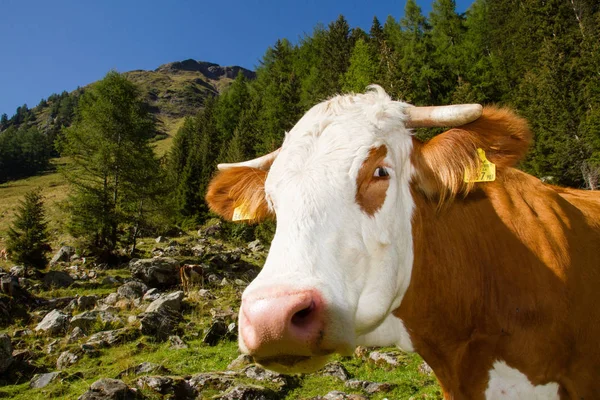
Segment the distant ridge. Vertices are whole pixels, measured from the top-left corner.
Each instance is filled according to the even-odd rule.
[[[161,72],[167,72],[186,71],[199,72],[211,79],[219,79],[223,77],[233,79],[241,72],[249,79],[254,79],[256,76],[255,72],[239,66],[221,66],[217,64],[204,61],[199,61],[191,59],[169,63],[160,66],[154,71]]]

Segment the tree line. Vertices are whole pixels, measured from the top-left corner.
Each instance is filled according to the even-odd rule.
[[[204,109],[194,116],[187,118],[175,136],[171,150],[163,159],[156,159],[149,142],[156,130],[156,125],[139,95],[137,88],[122,75],[112,72],[80,97],[70,126],[57,135],[58,150],[74,160],[65,173],[72,186],[70,232],[77,237],[84,238],[87,246],[100,252],[109,253],[125,243],[132,251],[141,232],[173,225],[183,229],[194,227],[211,217],[204,200],[206,189],[217,163],[246,160],[274,150],[281,145],[284,135],[311,106],[335,94],[350,91],[362,92],[368,84],[378,83],[393,97],[417,105],[436,105],[473,102],[511,106],[528,119],[535,135],[535,144],[521,168],[554,184],[595,189],[600,173],[600,5],[592,0],[476,0],[465,14],[458,14],[453,0],[436,0],[429,16],[425,17],[414,0],[407,0],[403,19],[397,20],[390,16],[383,24],[375,17],[369,32],[350,27],[343,15],[326,26],[319,25],[295,43],[282,38],[267,50],[258,67],[256,79],[249,81],[241,73],[224,93],[206,101]],[[266,224],[255,228],[240,226],[231,229],[233,234],[251,236],[268,235],[273,227]],[[417,133],[425,138],[438,134],[440,130],[424,130]]]

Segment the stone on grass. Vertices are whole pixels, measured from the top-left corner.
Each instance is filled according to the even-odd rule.
[[[148,289],[148,286],[142,282],[138,281],[129,281],[123,285],[118,288],[117,292],[120,296],[131,300],[135,299],[142,298],[144,294]]]
[[[73,284],[74,280],[68,273],[60,271],[48,271],[44,276],[42,280],[43,284],[48,287],[60,288],[64,288],[68,287]]]
[[[151,288],[144,293],[142,300],[147,302],[151,302],[158,299],[161,295],[160,291],[156,288]]]
[[[58,378],[62,374],[59,372],[49,372],[51,373],[36,374],[31,380],[29,384],[30,388],[37,389],[45,387]]]
[[[247,246],[248,249],[254,252],[260,251],[264,250],[264,247],[259,239],[255,239],[257,240],[250,242]]]
[[[50,262],[50,265],[53,265],[61,261],[65,262],[69,261],[71,256],[75,254],[75,250],[73,247],[69,246],[62,246],[53,257]]]
[[[434,372],[433,371],[431,367],[424,361],[419,365],[418,370],[418,372],[425,375],[433,375]]]
[[[281,399],[282,395],[268,388],[262,386],[254,385],[238,385],[233,387],[228,390],[223,394],[219,396],[213,397],[214,399],[227,400],[237,400],[241,399],[256,400],[270,400]]]
[[[216,345],[219,341],[226,337],[228,332],[228,326],[223,320],[219,319],[215,319],[207,330],[202,340],[206,344],[212,346]]]
[[[230,387],[235,381],[235,373],[227,372],[208,372],[206,373],[201,373],[193,375],[188,381],[188,384],[199,393],[205,390],[212,390],[223,391]]]
[[[184,297],[184,291],[178,291],[169,294],[160,296],[159,298],[151,303],[146,310],[146,312],[157,312],[162,311],[166,309],[170,309],[172,311],[179,311],[181,308],[181,302]]]
[[[253,363],[253,360],[251,356],[245,354],[241,354],[228,365],[227,368],[229,370],[234,370],[243,368],[252,363]]]
[[[85,332],[80,328],[79,327],[75,327],[71,332],[68,337],[67,341],[69,344],[75,342],[81,338],[85,337]]]
[[[119,329],[99,332],[91,336],[86,343],[87,345],[92,347],[96,349],[104,347],[108,347],[120,343],[124,343],[136,339],[139,334],[136,330],[125,328]]]
[[[250,365],[240,373],[251,379],[258,381],[265,381],[269,382],[274,383],[280,388],[288,388],[297,384],[297,378],[293,376],[280,374],[263,368],[257,365]]]
[[[173,332],[176,327],[182,319],[181,313],[172,312],[169,308],[165,308],[160,311],[152,312],[147,312],[140,314],[140,330],[142,334],[154,337],[159,340],[166,340]]]
[[[360,389],[364,390],[368,394],[384,393],[390,391],[397,385],[387,383],[383,383],[364,381],[354,379],[346,381],[345,386],[354,389]]]
[[[319,374],[325,376],[332,376],[337,378],[343,381],[347,381],[349,379],[349,375],[347,371],[343,365],[340,362],[336,361],[335,362],[331,362],[327,364],[324,368],[319,371]]]
[[[7,334],[0,334],[0,374],[4,373],[11,365],[14,360],[12,355],[13,349],[12,351],[12,346],[10,338]]]
[[[179,283],[179,262],[173,258],[165,257],[159,257],[157,258],[132,260],[129,265],[130,270],[133,277],[139,279],[150,287],[155,288],[164,288],[176,285]]]
[[[364,396],[356,394],[349,394],[339,391],[331,391],[324,396],[322,397],[317,397],[313,399],[316,400],[368,400],[368,398]]]
[[[57,360],[57,370],[61,370],[65,369],[74,364],[79,360],[79,356],[76,354],[69,351],[65,351],[60,354],[60,355]]]
[[[41,331],[49,335],[58,335],[63,334],[66,330],[71,316],[58,310],[54,309],[45,316],[40,323],[36,326],[35,330],[36,332]]]
[[[142,397],[134,390],[130,388],[122,381],[117,379],[103,378],[93,383],[88,391],[83,394],[78,400],[126,400],[141,399]]]
[[[136,379],[136,384],[140,389],[149,388],[163,395],[172,395],[176,399],[180,399],[195,398],[195,390],[189,386],[186,380],[181,377],[159,376],[144,376]]]
[[[77,298],[77,309],[80,310],[89,310],[94,308],[96,304],[97,300],[97,298],[95,295],[89,296],[84,295]]]
[[[118,374],[117,376],[118,380],[124,376],[130,375],[134,375],[163,374],[170,374],[171,371],[159,364],[148,362],[143,362],[136,366],[130,367],[123,371]]]
[[[162,236],[160,236],[155,239],[156,244],[157,243],[164,243],[168,242],[168,239]]]
[[[91,330],[99,324],[106,326],[109,325],[115,328],[123,326],[123,321],[117,316],[107,311],[99,310],[93,310],[91,311],[86,311],[80,314],[73,316],[70,321],[70,328],[73,329],[77,327],[87,332]]]
[[[181,337],[177,335],[173,335],[168,338],[170,344],[170,348],[173,349],[177,350],[181,349],[185,349],[189,347],[181,338]]]
[[[399,352],[391,351],[393,352],[386,352],[372,351],[369,355],[369,360],[374,362],[376,365],[386,367],[397,367],[401,365],[401,362],[398,360]]]

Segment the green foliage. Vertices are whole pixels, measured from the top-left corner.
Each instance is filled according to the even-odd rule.
[[[48,262],[47,258],[47,254],[51,249],[48,243],[48,238],[47,225],[45,220],[43,200],[40,189],[36,189],[25,194],[24,199],[20,203],[17,213],[8,233],[7,249],[13,261],[27,267],[44,268]]]
[[[61,144],[61,150],[72,158],[72,165],[64,171],[71,186],[71,193],[68,207],[71,217],[69,228],[74,237],[82,239],[83,246],[101,254],[110,254],[120,242],[135,242],[141,222],[154,207],[155,200],[161,190],[161,177],[159,163],[149,142],[156,132],[155,122],[144,103],[140,101],[137,87],[117,72],[110,72],[80,99],[75,123],[65,131],[65,136]]]
[[[45,170],[49,167],[49,163],[52,152],[51,144],[46,136],[39,131],[35,126],[28,127],[25,123],[19,127],[11,126],[0,132],[0,183],[10,180],[39,173]]]

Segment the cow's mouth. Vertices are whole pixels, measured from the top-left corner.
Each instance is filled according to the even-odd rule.
[[[314,372],[323,367],[327,361],[328,357],[327,355],[314,356],[282,355],[281,356],[277,356],[262,358],[254,357],[254,361],[265,368],[281,373],[289,374],[294,373],[307,373]]]

